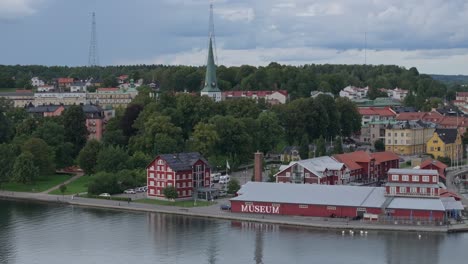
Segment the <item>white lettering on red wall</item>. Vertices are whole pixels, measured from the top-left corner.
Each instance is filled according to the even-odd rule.
[[[248,205],[241,205],[241,212],[255,213],[274,214],[279,214],[279,207],[275,206],[251,205],[252,204]]]

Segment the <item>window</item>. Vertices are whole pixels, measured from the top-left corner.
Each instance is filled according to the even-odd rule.
[[[403,131],[401,134],[401,137],[405,136],[404,135]]]
[[[394,134],[395,138],[397,135],[396,131]]]
[[[167,184],[168,188],[170,186],[172,186],[172,184],[173,183],[169,182]]]
[[[161,187],[165,188],[163,187],[165,187],[165,182],[161,182]]]
[[[327,210],[336,210],[336,207],[334,206],[327,206]]]
[[[429,182],[429,176],[422,176],[422,181],[425,182]]]
[[[394,140],[394,143],[397,144],[397,140]]]
[[[172,180],[172,175],[170,174],[168,174],[167,177],[168,180]]]
[[[420,186],[420,193],[422,194],[426,194],[427,191],[426,188],[421,188]]]
[[[185,196],[186,195],[186,191],[184,189],[182,192],[182,196]]]
[[[308,208],[308,205],[299,205],[299,208],[305,209],[303,208]]]
[[[406,193],[406,187],[400,187],[399,190],[400,193]]]
[[[150,181],[150,186],[154,186],[154,181]]]
[[[392,175],[392,181],[399,181],[399,175]]]
[[[402,181],[409,181],[409,176],[407,175],[402,175]]]
[[[409,137],[410,134],[408,133],[406,133],[406,137]]]
[[[305,177],[310,177],[310,173],[305,173]]]
[[[180,183],[178,183],[180,182],[176,183],[177,188],[180,188]]]
[[[150,178],[154,178],[154,173],[150,173]]]
[[[160,196],[160,192],[161,193],[159,189],[157,191],[158,196],[159,194]]]
[[[180,179],[180,175],[178,174],[175,175],[177,181],[178,180]]]
[[[390,139],[386,141],[388,142],[386,143],[391,144],[391,140]]]
[[[430,147],[430,151],[434,151],[434,147]]]
[[[389,138],[391,135],[391,133],[388,133]]]
[[[150,189],[150,194],[153,195],[154,195],[154,189]]]
[[[419,176],[417,175],[413,175],[412,178],[412,182],[419,182]]]
[[[290,172],[286,172],[286,177],[290,177]]]
[[[186,175],[184,173],[182,176],[182,179],[186,179]]]
[[[193,193],[192,192],[191,190],[188,190],[188,194],[189,196]]]
[[[390,194],[394,195],[395,193],[396,195],[396,187],[390,187]]]
[[[411,187],[410,192],[410,193],[414,194],[417,193],[417,187]]]
[[[437,176],[433,176],[433,181],[434,183],[438,183]]]

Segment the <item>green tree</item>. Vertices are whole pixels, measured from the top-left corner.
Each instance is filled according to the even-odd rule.
[[[270,111],[266,111],[261,113],[257,119],[259,127],[258,134],[258,142],[259,148],[263,153],[267,153],[274,149],[281,140],[283,136],[283,129],[280,124],[279,120],[277,116],[274,112]]]
[[[65,141],[73,144],[75,148],[75,156],[81,150],[86,143],[87,139],[88,131],[86,127],[86,117],[83,111],[81,106],[71,106],[65,110],[63,115],[64,135]]]
[[[33,159],[33,155],[29,152],[22,152],[15,161],[13,166],[12,175],[12,180],[24,184],[34,182],[38,178],[39,174],[39,168],[34,165]]]
[[[233,178],[228,182],[227,187],[227,193],[231,194],[235,194],[240,189],[240,185],[238,180],[234,178]]]
[[[106,146],[102,150],[98,152],[97,158],[96,169],[98,171],[112,172],[116,172],[127,168],[127,163],[129,156],[125,150],[119,147],[111,146]]]
[[[340,154],[344,153],[342,143],[341,137],[336,137],[333,144],[333,154]]]
[[[118,86],[118,82],[116,77],[113,75],[109,75],[105,77],[101,86],[104,87],[116,87]]]
[[[90,194],[97,195],[101,193],[107,193],[112,194],[121,193],[122,191],[120,184],[119,186],[117,175],[113,173],[103,172],[98,172],[90,177],[88,185],[88,193]]]
[[[195,126],[192,136],[191,144],[192,150],[200,152],[203,156],[209,156],[213,154],[214,148],[218,141],[219,141],[219,137],[216,128],[213,124],[199,123]]]
[[[69,142],[64,142],[66,143],[59,144],[55,149],[55,163],[57,168],[64,168],[70,166],[74,164],[74,149],[73,145]]]
[[[11,144],[0,144],[0,154],[1,152],[0,159],[0,188],[3,182],[4,183],[10,181],[11,176],[12,174],[13,166],[15,162],[15,158],[19,155],[19,150],[15,145]]]
[[[32,134],[33,134],[33,136],[44,140],[49,146],[56,147],[64,142],[64,134],[65,130],[64,127],[53,120],[52,119],[48,119],[39,125]]]
[[[44,176],[45,175],[52,175],[55,171],[55,164],[54,162],[55,158],[55,154],[52,148],[48,146],[44,140],[37,138],[31,138],[25,142],[22,146],[22,152],[28,152],[32,154],[32,160],[34,164],[39,170],[39,174]]]
[[[128,164],[129,167],[135,169],[145,169],[147,165],[151,162],[152,158],[151,156],[147,155],[140,151],[136,151],[130,158]]]
[[[62,194],[63,196],[65,192],[66,192],[67,188],[68,187],[64,184],[61,184],[59,188],[59,189]]]
[[[337,111],[340,113],[341,135],[348,137],[352,135],[353,133],[358,132],[361,128],[361,117],[355,104],[348,99],[349,98],[340,97],[336,99]]]
[[[178,198],[178,194],[176,188],[173,186],[168,186],[164,188],[163,187],[163,192],[164,196],[168,199],[176,199]]]
[[[301,140],[301,142],[299,148],[299,152],[301,159],[307,159],[310,157],[309,150],[309,138],[307,134],[304,134]]]
[[[323,137],[321,136],[317,139],[315,143],[316,147],[315,152],[315,157],[318,157],[327,155],[326,148],[326,143]]]
[[[1,108],[0,111],[0,144],[3,143],[8,142],[10,139],[13,131],[12,130],[12,125],[9,119],[7,118],[6,113],[5,114]]]
[[[85,173],[86,174],[92,174],[96,172],[96,168],[98,153],[100,152],[101,148],[101,143],[98,141],[93,139],[89,141],[88,141],[84,148],[79,153],[77,161],[78,161],[78,164]]]
[[[385,143],[383,139],[379,139],[374,142],[374,147],[377,152],[385,151]]]

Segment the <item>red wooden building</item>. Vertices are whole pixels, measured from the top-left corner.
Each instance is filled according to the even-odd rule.
[[[440,179],[438,179],[444,183],[446,182],[446,170],[448,167],[447,165],[437,160],[430,159],[426,159],[428,160],[423,161],[420,166],[420,169],[424,169],[437,170],[439,174]]]
[[[163,154],[156,157],[147,167],[147,183],[148,189],[147,194],[149,198],[164,198],[163,189],[169,186],[174,186],[176,189],[178,194],[178,198],[192,198],[194,190],[201,188],[210,187],[210,182],[211,168],[207,161],[197,152],[193,152],[191,153]]]
[[[436,183],[439,178],[436,170],[391,169],[388,173],[388,182],[386,187],[373,187],[337,185],[305,184],[292,184],[249,182],[243,186],[236,197],[230,200],[232,212],[306,216],[321,217],[335,216],[340,217],[349,217],[362,216],[366,214],[393,219],[409,219],[422,218],[431,221],[442,221],[450,214],[459,214],[463,207],[459,201],[455,201],[454,197],[440,198]]]

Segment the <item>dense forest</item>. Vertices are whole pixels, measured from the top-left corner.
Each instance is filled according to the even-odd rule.
[[[419,109],[430,108],[426,99],[435,98],[442,98],[453,99],[455,90],[462,90],[468,87],[457,86],[450,90],[442,83],[425,74],[420,74],[416,68],[406,69],[398,66],[386,65],[373,66],[369,65],[312,65],[294,66],[282,65],[273,62],[265,67],[257,67],[245,65],[238,67],[232,67],[218,66],[217,71],[219,86],[223,91],[234,90],[287,90],[292,100],[309,96],[311,91],[316,90],[338,94],[340,90],[349,85],[362,87],[369,86],[371,90],[369,95],[371,99],[385,95],[377,89],[382,88],[393,88],[397,87],[411,90],[413,94],[405,104],[415,106]],[[183,91],[195,92],[200,90],[204,79],[205,67],[148,65],[95,67],[37,66],[0,66],[0,88],[21,88],[28,87],[30,78],[36,76],[48,81],[58,77],[71,77],[79,79],[97,78],[103,81],[105,86],[115,84],[115,77],[126,73],[135,80],[143,78],[147,84],[154,80],[159,83],[162,91],[168,91],[172,92]]]

